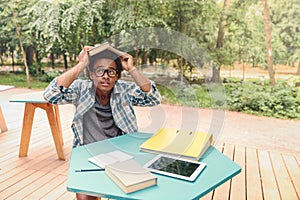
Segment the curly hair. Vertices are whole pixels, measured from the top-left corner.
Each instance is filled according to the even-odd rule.
[[[106,50],[93,56],[90,56],[89,59],[89,64],[88,68],[87,68],[85,73],[88,78],[91,79],[90,77],[90,73],[88,72],[94,71],[94,63],[98,60],[102,58],[105,58],[113,60],[116,64],[117,69],[116,70],[119,78],[121,77],[122,67],[121,61],[120,57],[116,54],[108,50]]]

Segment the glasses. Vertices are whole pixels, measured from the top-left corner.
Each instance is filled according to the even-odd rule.
[[[110,68],[106,69],[102,67],[99,67],[95,69],[94,72],[97,77],[101,77],[104,76],[104,75],[106,72],[108,76],[112,78],[116,77],[117,73],[117,70]]]

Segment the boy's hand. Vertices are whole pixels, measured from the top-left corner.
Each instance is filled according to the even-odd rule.
[[[127,71],[129,71],[134,68],[133,63],[133,57],[129,54],[125,54],[120,57],[123,69]]]
[[[79,63],[81,63],[81,68],[82,70],[86,68],[89,64],[88,50],[89,50],[93,47],[91,46],[84,46],[82,50],[79,54],[78,59],[79,57]]]

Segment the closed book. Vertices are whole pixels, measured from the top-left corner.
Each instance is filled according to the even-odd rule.
[[[126,193],[130,193],[133,192],[153,186],[157,184],[157,177],[154,175],[140,164],[133,159],[132,159],[116,163],[109,165],[106,166],[105,171],[108,176]]]
[[[97,45],[91,49],[90,49],[88,53],[89,53],[89,56],[93,56],[100,53],[105,51],[106,50],[110,51],[111,52],[112,52],[118,56],[122,56],[122,55],[126,54],[126,53],[119,50],[114,47],[114,46],[107,42],[104,42],[104,43]]]
[[[187,159],[194,160],[199,160],[210,146],[212,143],[212,138],[213,140],[212,134],[205,132],[198,132],[186,130],[178,130],[174,128],[162,128],[158,131],[151,137],[147,140],[140,146],[140,150],[147,152],[161,154],[169,154],[175,156],[180,156]]]

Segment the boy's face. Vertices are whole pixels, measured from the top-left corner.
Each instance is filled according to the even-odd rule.
[[[116,70],[117,69],[116,64],[113,60],[105,58],[100,58],[102,59],[98,59],[94,64],[93,72],[90,72],[91,74],[92,79],[97,89],[105,93],[110,92],[114,86],[116,81],[118,80],[118,74]]]

